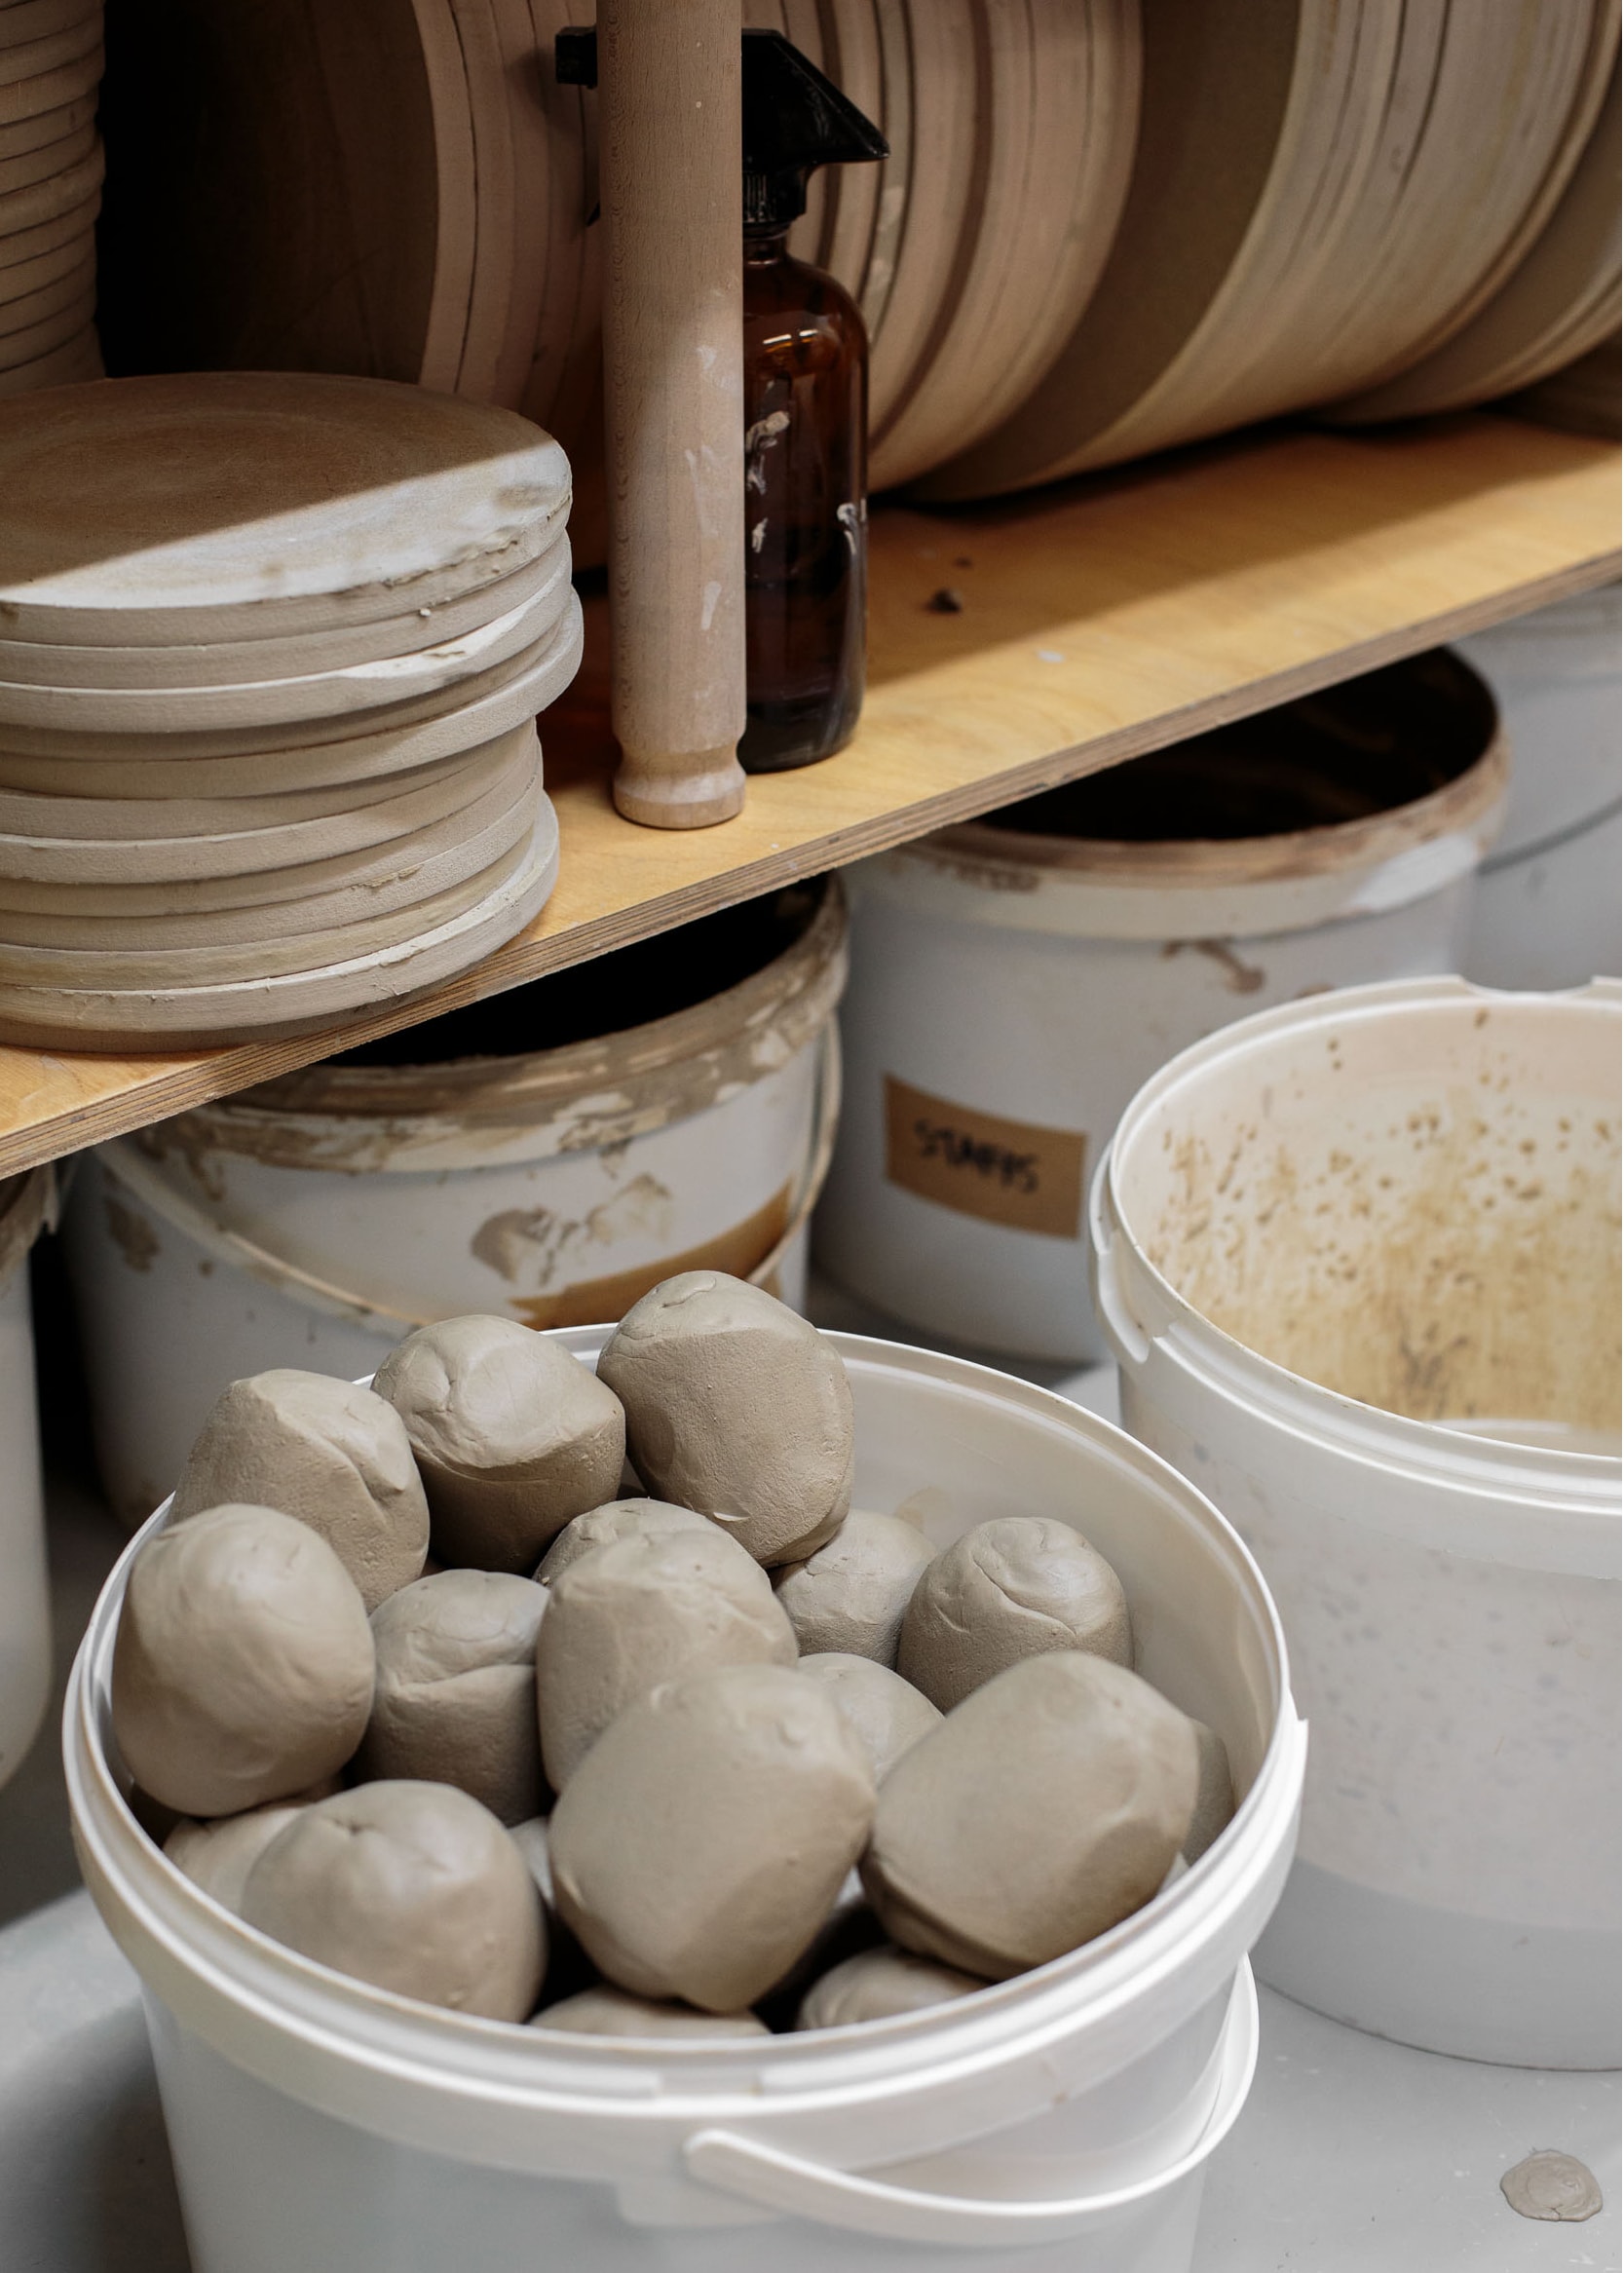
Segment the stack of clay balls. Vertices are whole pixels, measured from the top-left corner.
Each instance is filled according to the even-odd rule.
[[[104,157],[94,120],[102,62],[101,0],[0,0],[0,398],[100,376],[101,366],[95,329],[95,221],[99,208]]]
[[[519,931],[543,906],[557,872],[557,824],[544,791],[536,717],[573,678],[581,651],[581,610],[571,584],[569,465],[555,441],[515,414],[387,382],[307,374],[201,373],[106,381],[0,399],[0,1040],[65,1048],[176,1047],[312,1029],[366,1004],[409,996],[464,970]]]
[[[1212,1842],[1234,1806],[1224,1745],[1134,1673],[1131,1611],[1114,1571],[1069,1521],[1021,1515],[986,1520],[938,1553],[907,1516],[852,1510],[853,1407],[839,1351],[794,1312],[738,1279],[699,1270],[664,1281],[626,1314],[593,1372],[554,1341],[509,1320],[472,1315],[419,1329],[392,1351],[369,1389],[292,1370],[238,1381],[219,1398],[192,1451],[167,1519],[133,1559],[115,1645],[111,1721],[138,1813],[181,1872],[248,1925],[339,1973],[455,2011],[586,2034],[739,2037],[881,2020],[959,1997],[1069,1952],[1139,1909]]]

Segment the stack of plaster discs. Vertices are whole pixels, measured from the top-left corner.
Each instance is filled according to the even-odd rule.
[[[95,328],[95,224],[104,164],[94,123],[96,89],[102,66],[101,0],[0,0],[0,397],[100,374]]]
[[[467,968],[522,928],[545,903],[557,870],[557,825],[544,791],[535,718],[571,681],[581,654],[580,609],[570,580],[568,463],[557,443],[515,414],[380,381],[306,375],[208,373],[112,381],[0,401],[0,487],[7,531],[0,589],[0,1039],[71,1047],[178,1046],[305,1030],[367,1004],[412,994]]]

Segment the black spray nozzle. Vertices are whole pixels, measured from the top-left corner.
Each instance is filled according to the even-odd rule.
[[[783,228],[805,210],[807,176],[820,165],[879,161],[890,154],[884,134],[780,32],[746,28],[742,33],[742,157],[745,226]],[[555,35],[555,72],[560,84],[593,87],[597,84],[597,38],[593,27],[569,27]]]

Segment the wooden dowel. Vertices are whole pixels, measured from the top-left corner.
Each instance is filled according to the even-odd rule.
[[[605,279],[604,340],[614,728],[623,755],[613,791],[626,817],[660,827],[704,827],[739,813],[746,783],[735,752],[745,723],[739,0],[599,0],[598,52]]]

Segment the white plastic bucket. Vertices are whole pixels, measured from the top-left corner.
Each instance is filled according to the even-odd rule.
[[[1619,971],[1621,914],[1620,766],[1621,762],[1620,588],[1616,582],[1463,639],[1456,647],[1494,690],[1513,756],[1506,827],[1481,871],[1462,969],[1476,982],[1500,988],[1560,989]]]
[[[37,1234],[55,1217],[55,1172],[47,1165],[0,1182],[0,1786],[17,1770],[38,1731],[49,1700],[52,1670],[51,1615],[29,1280],[27,1258]]]
[[[1099,1306],[1120,1367],[1124,1423],[1208,1492],[1251,1543],[1277,1599],[1314,1737],[1298,1863],[1258,1962],[1264,1979],[1331,2016],[1427,2049],[1503,2063],[1578,2068],[1618,2064],[1619,1711],[1618,1205],[1619,991],[1615,981],[1561,997],[1497,996],[1447,979],[1367,988],[1260,1015],[1184,1052],[1146,1085],[1123,1118],[1092,1191],[1091,1227]]]
[[[1248,1011],[1347,983],[1458,968],[1475,868],[1502,812],[1506,763],[1488,691],[1451,656],[1434,654],[1013,808],[991,821],[950,829],[851,870],[852,975],[842,1019],[847,1074],[841,1138],[816,1228],[817,1257],[829,1275],[882,1311],[951,1342],[1050,1361],[1092,1362],[1105,1354],[1087,1291],[1083,1224],[1086,1179],[1134,1089],[1173,1052]]]
[[[179,1875],[136,1828],[109,1734],[110,1652],[134,1541],[104,1588],[75,1666],[64,1718],[65,1771],[86,1884],[145,1987],[153,2045],[196,2273],[280,2273],[310,2265],[359,2273],[461,2273],[466,2266],[552,2265],[611,2273],[812,2273],[963,2262],[996,2273],[1189,2273],[1204,2163],[1243,2103],[1257,2043],[1246,1953],[1277,1899],[1295,1834],[1304,1750],[1274,1610],[1253,1562],[1217,1510],[1143,1447],[1058,1397],[957,1360],[853,1337],[836,1337],[854,1388],[858,1498],[878,1509],[911,1499],[939,1542],[992,1514],[1076,1509],[1125,1581],[1145,1674],[1225,1735],[1241,1799],[1234,1822],[1196,1865],[1139,1913],[1078,1951],[967,2000],[874,2027],[716,2046],[617,2044],[453,2018],[329,1973],[242,1925]],[[563,1337],[589,1363],[607,1329]]]
[[[434,1316],[494,1311],[545,1328],[619,1314],[660,1278],[703,1264],[755,1279],[798,1307],[803,1298],[808,1216],[828,1169],[841,1090],[835,1007],[846,976],[846,905],[833,878],[555,978],[400,1039],[393,1048],[480,1050],[446,1062],[324,1064],[99,1148],[83,1162],[67,1215],[66,1239],[102,1482],[125,1522],[142,1521],[170,1486],[212,1400],[230,1381],[277,1365],[351,1376],[369,1374],[407,1328]],[[682,998],[702,972],[714,991],[661,1017],[637,1018],[654,983]],[[609,1026],[548,1050],[511,1047],[546,1020],[557,1032],[565,1010],[575,1027]]]

